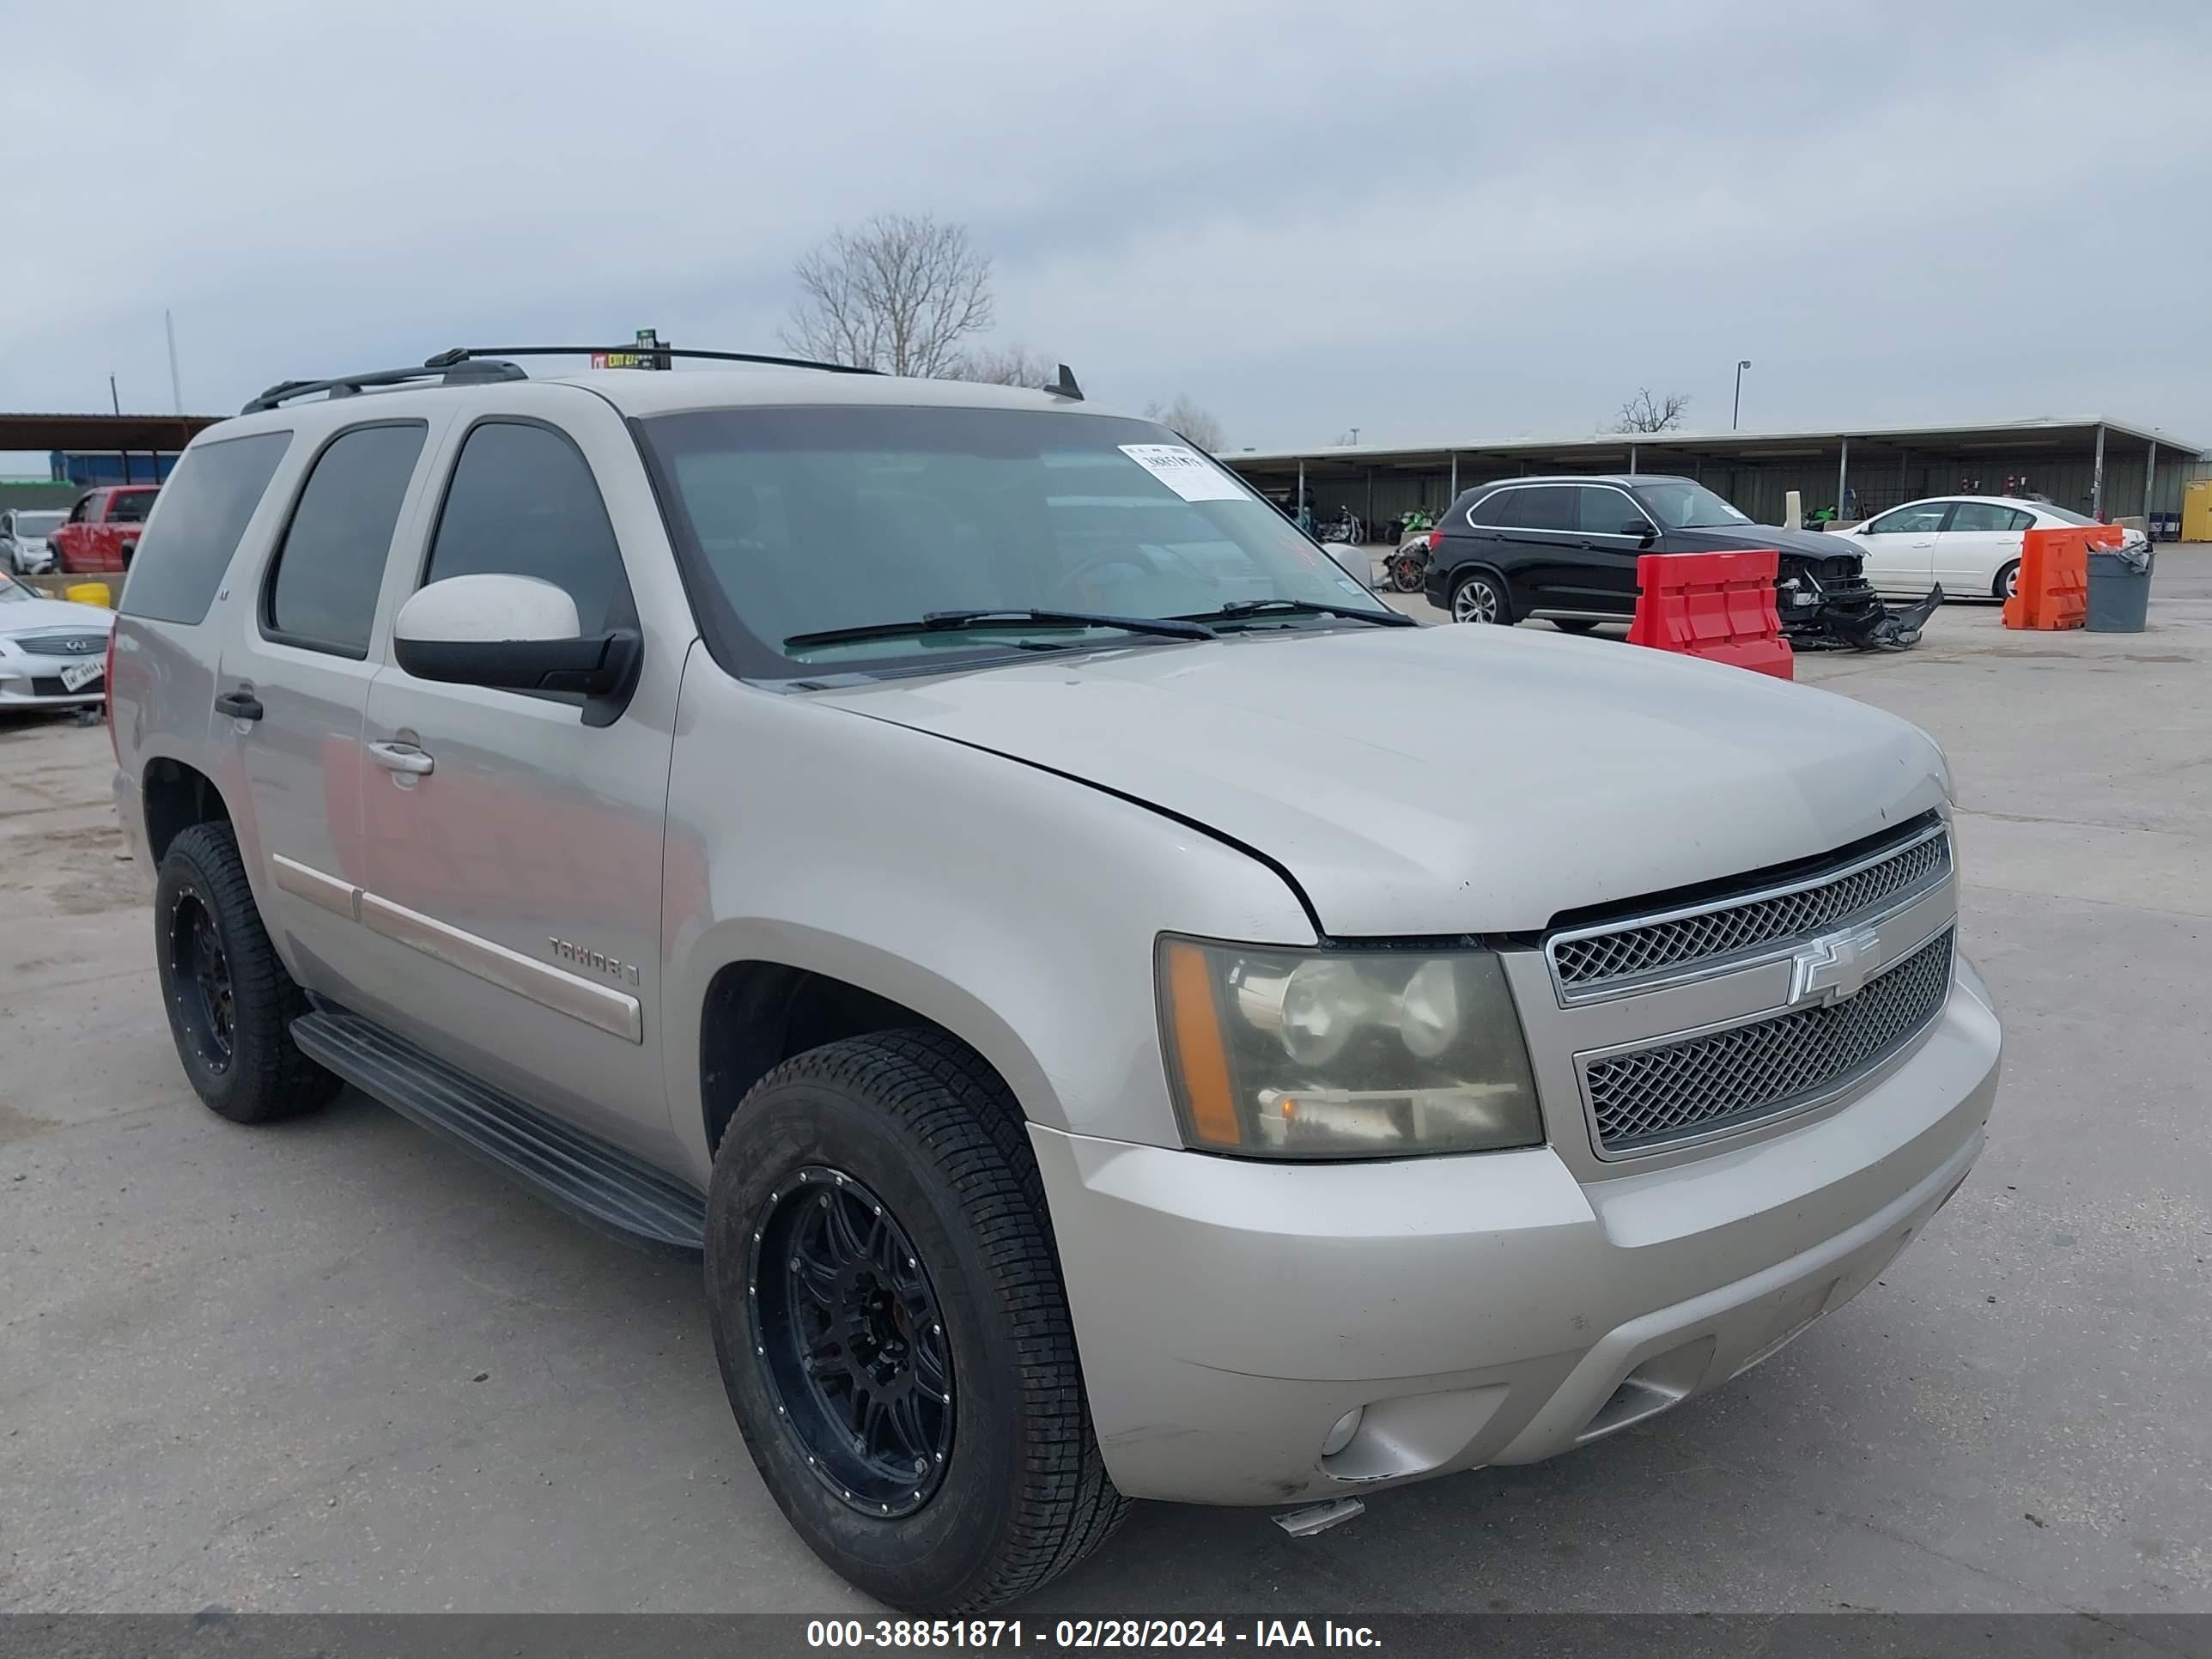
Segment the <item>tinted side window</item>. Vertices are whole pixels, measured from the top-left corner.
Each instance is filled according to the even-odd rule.
[[[1501,489],[1492,493],[1476,503],[1471,509],[1471,522],[1486,526],[1497,526],[1507,522],[1506,516],[1512,497],[1519,492],[1510,489]]]
[[[1579,515],[1577,489],[1571,486],[1536,486],[1518,488],[1507,492],[1508,503],[1502,523],[1514,527],[1548,530],[1566,530],[1577,527]]]
[[[194,625],[204,620],[246,526],[291,441],[290,432],[272,431],[193,447],[180,459],[161,493],[160,511],[151,521],[132,562],[118,609],[125,614]]]
[[[1948,528],[1951,532],[2008,532],[2032,527],[2032,515],[1998,504],[1982,502],[1960,502],[1954,509]]]
[[[1941,529],[1945,514],[1949,511],[1952,503],[1939,501],[1901,508],[1874,520],[1867,528],[1872,534],[1929,533]]]
[[[462,574],[502,573],[539,577],[565,588],[575,600],[581,633],[587,635],[635,623],[629,591],[607,512],[586,460],[567,439],[544,427],[497,421],[479,425],[466,438],[449,485],[424,576],[425,583]]]
[[[110,499],[107,518],[110,522],[126,523],[143,522],[156,498],[156,491],[128,491],[119,493]]]
[[[425,437],[424,425],[408,423],[352,428],[335,439],[315,462],[276,556],[266,596],[264,621],[266,632],[288,642],[356,658],[364,657],[398,516]]]
[[[1621,491],[1605,487],[1583,486],[1575,491],[1579,499],[1579,517],[1576,527],[1588,534],[1640,536],[1649,526],[1649,520],[1630,497]]]

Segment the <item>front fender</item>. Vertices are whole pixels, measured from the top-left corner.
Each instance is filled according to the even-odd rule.
[[[687,669],[678,714],[665,860],[663,1057],[674,1132],[702,1182],[711,1167],[700,1073],[702,1011],[715,972],[732,961],[764,960],[822,972],[908,1006],[965,1040],[1000,1072],[1031,1122],[1109,1139],[1180,1146],[1159,1055],[1152,963],[1157,935],[1166,930],[1285,945],[1314,942],[1310,918],[1283,877],[1237,848],[1135,803],[1011,758],[808,699],[742,684],[696,649]]]

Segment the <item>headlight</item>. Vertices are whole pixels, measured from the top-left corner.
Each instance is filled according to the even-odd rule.
[[[1202,1149],[1267,1158],[1375,1158],[1492,1150],[1541,1144],[1543,1129],[1524,1040],[1498,958],[1487,951],[1303,951],[1234,946],[1164,937],[1157,963],[1163,1030],[1172,1092],[1188,1144]]]

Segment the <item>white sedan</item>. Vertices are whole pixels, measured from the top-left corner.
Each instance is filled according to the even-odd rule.
[[[1940,583],[1948,599],[2010,598],[2016,580],[2024,533],[2027,530],[2084,526],[2099,521],[2046,502],[2006,497],[1962,495],[1922,500],[1901,506],[1838,534],[1853,538],[1863,555],[1865,577],[1880,593],[1918,597]]]
[[[94,707],[104,701],[104,666],[114,614],[104,608],[48,599],[0,572],[0,709]]]

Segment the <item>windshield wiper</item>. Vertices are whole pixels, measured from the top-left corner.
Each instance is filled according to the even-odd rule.
[[[1417,619],[1390,609],[1377,610],[1322,602],[1277,598],[1233,601],[1215,611],[1182,618],[1194,623],[1237,620],[1267,616],[1326,615],[1385,626],[1418,626]]]
[[[920,618],[799,634],[784,639],[786,649],[973,629],[1023,628],[1035,625],[1112,628],[1131,633],[1188,640],[1211,640],[1219,637],[1213,629],[1192,620],[1123,616],[1043,609],[1023,610],[957,610],[928,612]]]

